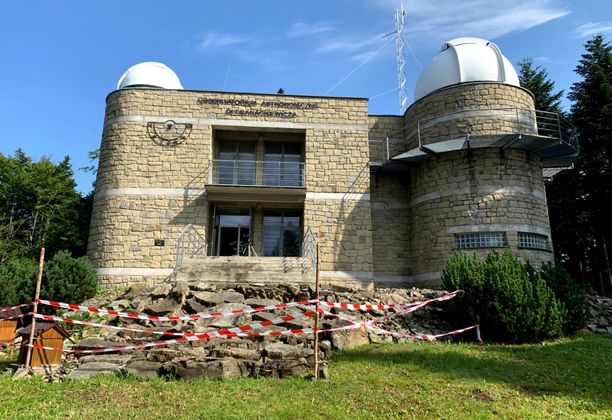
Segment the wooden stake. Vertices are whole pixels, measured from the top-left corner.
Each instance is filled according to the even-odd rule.
[[[315,325],[314,348],[314,379],[317,380],[319,379],[319,332],[318,334],[319,326],[319,321],[320,297],[319,293],[320,289],[320,257],[319,246],[317,242],[316,247],[316,267],[315,288],[316,306]]]
[[[34,296],[33,311],[31,329],[26,357],[26,366],[28,369],[31,365],[32,351],[32,346],[34,338],[36,323],[36,319],[35,315],[37,312],[38,306],[37,302],[40,296],[40,291],[41,287],[44,264],[45,249],[46,248],[42,247],[40,252],[39,265],[39,270],[37,278],[35,294]]]

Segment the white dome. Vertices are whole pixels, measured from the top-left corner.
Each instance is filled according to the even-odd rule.
[[[440,52],[427,66],[422,72],[416,84],[414,96],[415,101],[438,89],[458,83],[477,81],[494,81],[519,86],[519,80],[516,72],[512,65],[495,44],[480,38],[457,38],[442,45]]]
[[[131,67],[123,74],[117,83],[117,89],[121,89],[129,87],[154,87],[166,89],[183,89],[179,79],[175,72],[165,65],[157,62],[142,62]]]

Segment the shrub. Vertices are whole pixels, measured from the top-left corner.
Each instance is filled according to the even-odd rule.
[[[588,307],[586,301],[586,295],[584,290],[578,282],[567,272],[563,266],[546,262],[542,267],[540,271],[541,276],[549,287],[554,291],[555,295],[564,306],[566,313],[563,325],[563,330],[565,334],[572,334],[583,328],[586,324],[588,317]]]
[[[563,306],[537,272],[529,273],[526,267],[508,252],[501,254],[492,251],[487,257],[484,262],[465,254],[455,254],[449,261],[443,273],[443,285],[450,290],[461,289],[465,291],[464,297],[451,301],[450,312],[454,320],[463,323],[479,323],[484,334],[488,339],[513,342],[528,342],[557,337],[561,334],[564,311]]]
[[[38,266],[32,259],[14,257],[6,260],[0,265],[0,306],[11,306],[31,301],[34,297],[35,286],[38,270]]]
[[[42,286],[41,291],[41,297],[64,302],[79,303],[86,299],[95,296],[98,284],[97,275],[95,270],[87,257],[73,258],[70,252],[66,251],[59,251],[53,256],[45,266]]]

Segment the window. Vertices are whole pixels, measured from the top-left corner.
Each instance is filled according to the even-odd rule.
[[[263,235],[263,252],[264,256],[299,256],[301,251],[301,212],[297,211],[282,211],[264,210]]]
[[[254,185],[256,177],[256,143],[247,141],[233,141],[225,141],[219,144],[218,158],[215,163],[215,183],[225,185]]]
[[[264,170],[264,184],[267,186],[303,186],[303,166],[301,152],[301,144],[294,142],[283,143],[277,142],[265,142]]]
[[[524,248],[545,250],[549,250],[548,241],[548,236],[534,233],[518,232],[519,248]]]
[[[506,236],[504,232],[482,232],[478,233],[468,233],[455,235],[456,247],[460,249],[478,248],[501,247],[507,246]]]

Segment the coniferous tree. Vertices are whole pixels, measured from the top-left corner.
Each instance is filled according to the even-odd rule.
[[[610,220],[612,185],[612,173],[610,152],[612,145],[612,48],[601,35],[597,35],[585,44],[586,51],[575,70],[582,80],[573,84],[568,97],[572,102],[570,116],[579,133],[581,152],[576,164],[577,182],[576,196],[577,224],[581,238],[582,269],[587,273],[596,287],[601,279],[605,280],[608,287],[612,286],[612,275],[610,271],[610,261],[612,233],[612,224]]]
[[[548,72],[540,66],[534,66],[532,58],[525,58],[519,62],[519,80],[522,87],[532,92],[534,96],[536,110],[561,113],[561,99],[563,96],[563,90],[554,93],[554,82],[549,79]]]

